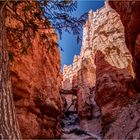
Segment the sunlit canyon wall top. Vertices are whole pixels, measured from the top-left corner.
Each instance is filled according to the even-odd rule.
[[[82,67],[87,67],[84,65],[88,65],[89,61],[90,63],[90,67],[88,66],[87,69],[93,72],[91,72],[94,77],[94,79],[93,79],[90,74],[90,77],[85,77],[89,79],[85,82],[88,82],[93,85],[95,84],[95,72],[96,67],[94,63],[95,59],[95,55],[98,51],[102,52],[105,56],[105,61],[106,61],[111,65],[117,68],[127,68],[128,72],[134,77],[134,74],[132,66],[132,59],[131,55],[126,46],[125,41],[124,28],[121,22],[120,17],[115,10],[113,10],[106,2],[105,6],[95,12],[91,10],[89,11],[88,18],[83,28],[83,35],[81,51],[79,56],[75,56],[72,64],[68,66],[64,64],[63,75],[63,88],[66,89],[71,89],[76,84],[77,80],[75,82],[75,78],[78,74],[78,71],[82,69]]]

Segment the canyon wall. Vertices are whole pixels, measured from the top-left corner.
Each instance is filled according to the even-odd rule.
[[[106,3],[105,8],[104,8],[99,11],[95,16],[96,22],[93,22],[94,26],[94,33],[93,46],[95,55],[96,75],[96,86],[95,88],[96,100],[101,109],[103,123],[108,123],[112,121],[116,116],[118,112],[122,107],[127,105],[134,97],[135,99],[135,90],[132,85],[133,80],[134,82],[135,76],[132,65],[132,57],[125,43],[125,38],[124,27],[117,12],[111,8]]]
[[[99,129],[98,134],[100,131],[104,138],[128,138],[132,137],[138,139],[139,123],[139,98],[137,94],[139,89],[138,68],[138,60],[131,51],[135,49],[132,48],[132,41],[135,45],[135,48],[139,49],[139,34],[135,39],[135,44],[133,38],[132,34],[134,29],[127,26],[127,22],[126,23],[122,22],[127,18],[127,11],[123,9],[123,4],[125,9],[129,5],[128,2],[119,5],[120,9],[118,8],[117,3],[122,3],[113,1],[109,3],[116,8],[116,11],[106,2],[105,6],[95,12],[90,11],[88,19],[83,29],[83,38],[81,50],[80,55],[76,57],[72,65],[64,67],[63,78],[63,88],[66,89],[69,85],[69,90],[75,88],[77,89],[77,95],[78,103],[77,107],[78,111],[80,117],[81,125],[89,130],[96,133],[96,130]],[[132,21],[131,26],[135,23],[136,31],[139,31],[137,26],[139,22],[136,17],[138,17],[138,9],[139,3],[137,4],[134,2],[129,2],[133,3],[134,7],[132,9],[133,13],[130,21]],[[135,56],[137,52],[138,54],[138,50],[135,50]],[[121,14],[121,7],[124,11]],[[94,121],[97,117],[96,124]],[[133,11],[137,11],[135,15]],[[119,129],[122,125],[123,129]],[[123,116],[126,119],[122,119]],[[128,123],[130,125],[128,128]],[[117,14],[117,10],[119,11]],[[95,115],[97,112],[97,116]],[[95,131],[94,126],[96,129]]]
[[[125,34],[125,39],[126,45],[130,52],[132,56],[134,72],[135,72],[135,77],[130,86],[134,88],[132,89],[135,89],[135,92],[139,93],[140,89],[139,78],[139,72],[140,68],[139,61],[139,48],[140,50],[139,43],[139,34],[140,30],[139,26],[140,22],[140,2],[138,1],[115,1],[109,0],[109,3],[112,8],[118,13],[122,22],[124,26]],[[136,139],[140,138],[139,134],[140,128],[139,122],[140,118],[139,110],[140,106],[140,102],[139,104],[140,99],[139,94],[136,94],[137,96],[135,100],[128,105],[122,108],[119,112],[116,117],[108,127],[105,131],[105,138],[110,139],[108,138],[125,139]],[[130,92],[133,92],[134,94],[134,90]],[[129,97],[128,94],[127,97]]]
[[[61,132],[61,128],[59,122],[60,122],[61,108],[61,101],[59,92],[61,84],[60,61],[60,55],[59,50],[57,45],[58,39],[57,35],[53,29],[39,30],[34,34],[29,27],[26,33],[25,31],[25,35],[28,35],[29,32],[31,36],[25,37],[19,32],[14,31],[10,28],[17,28],[22,30],[23,28],[22,24],[17,20],[9,15],[7,19],[7,25],[10,29],[8,39],[9,54],[11,61],[10,65],[10,69],[12,85],[12,90],[19,124],[22,135],[22,137],[27,139],[34,138],[55,138],[60,137]],[[16,34],[19,33],[20,37],[23,38],[19,42]],[[20,8],[16,11],[21,15]],[[43,21],[38,21],[40,26]],[[24,2],[20,7],[24,8]],[[31,12],[35,12],[36,8]],[[48,44],[47,39],[50,39]],[[46,40],[45,35],[47,38]]]
[[[63,71],[63,77],[62,88],[65,89],[75,89],[77,90],[78,102],[78,111],[81,118],[89,117],[92,116],[91,110],[89,105],[86,103],[86,99],[88,95],[91,91],[92,89],[95,85],[95,67],[93,58],[92,47],[90,39],[90,35],[92,35],[92,31],[91,29],[93,14],[91,10],[89,13],[89,18],[83,28],[83,38],[81,52],[79,56],[75,56],[72,65],[68,66],[65,65]],[[88,94],[85,94],[86,93]]]
[[[92,40],[93,38],[93,23],[92,25],[93,19],[93,11],[91,10],[88,14],[88,19],[85,24],[83,28],[83,37],[81,50],[80,55],[76,56],[74,56],[73,64],[68,66],[65,65],[63,71],[63,77],[62,88],[65,90],[72,90],[74,89],[77,96],[77,108],[79,116],[81,121],[80,122],[81,126],[86,130],[90,132],[94,131],[97,134],[101,133],[100,132],[100,124],[101,124],[99,119],[97,120],[96,118],[100,117],[100,111],[94,99],[95,94],[94,94],[96,78],[96,67],[94,63],[94,57]],[[93,127],[93,123],[94,125],[96,127]]]
[[[139,27],[140,23],[140,2],[136,0],[131,1],[127,0],[123,1],[115,1],[109,0],[109,3],[111,7],[117,11],[120,16],[120,17],[125,29],[125,39],[127,47],[130,51],[132,56],[133,56],[133,65],[135,69],[136,77],[135,82],[134,80],[134,85],[138,92],[140,92],[140,72],[139,74],[140,68],[140,25]]]

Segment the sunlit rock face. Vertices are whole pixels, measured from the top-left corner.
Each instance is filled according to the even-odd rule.
[[[91,113],[87,114],[86,110],[89,110],[85,102],[86,98],[90,92],[90,88],[94,87],[95,85],[95,67],[93,57],[92,48],[90,38],[91,40],[90,36],[92,35],[91,24],[92,26],[92,20],[93,14],[91,10],[89,13],[89,17],[83,29],[83,38],[81,52],[79,56],[75,56],[73,62],[73,64],[68,66],[64,66],[63,73],[63,89],[70,89],[77,88],[78,104],[78,110],[81,117],[91,116]]]
[[[78,110],[81,120],[81,124],[94,132],[94,126],[97,128],[102,127],[99,125],[94,125],[96,124],[102,123],[104,133],[108,125],[116,119],[117,115],[121,109],[126,106],[133,101],[136,97],[136,92],[133,85],[136,76],[133,67],[133,61],[132,56],[126,44],[125,37],[125,29],[121,21],[119,14],[106,3],[104,7],[100,9],[95,12],[90,11],[88,19],[83,29],[83,38],[80,56],[78,56],[78,63],[75,64],[77,69],[73,69],[73,65],[64,67],[63,82],[65,84],[67,76],[67,82],[71,83],[66,85],[69,86],[69,90],[76,87],[77,91],[78,101]],[[100,118],[100,110],[102,115],[102,121],[99,119],[95,121],[100,123],[93,123],[94,117],[95,111],[93,111],[93,107],[97,109],[98,118]],[[137,44],[139,44],[139,39],[137,39]],[[88,122],[87,119],[92,120]],[[67,87],[63,85],[63,88]],[[110,138],[116,138],[113,136]],[[90,128],[92,123],[92,128]]]
[[[134,61],[133,60],[134,65],[135,77],[133,81],[128,82],[128,80],[126,80],[126,76],[129,77],[129,76],[126,70],[122,73],[126,72],[122,75],[125,79],[125,82],[122,78],[122,85],[126,87],[123,88],[127,90],[127,92],[120,92],[122,90],[122,86],[118,86],[121,88],[118,88],[120,93],[122,94],[118,96],[119,97],[120,96],[120,99],[116,100],[116,104],[119,108],[118,107],[119,110],[116,117],[107,125],[105,126],[103,130],[105,139],[112,139],[110,138],[119,139],[139,139],[140,124],[139,123],[140,118],[139,111],[139,103],[140,99],[138,95],[137,96],[135,102],[130,102],[135,92],[133,88],[135,88],[136,92],[139,92],[140,87],[139,80],[139,67],[140,69],[139,62],[139,34],[140,30],[139,26],[140,22],[140,2],[136,1],[113,1],[109,0],[109,3],[112,8],[118,13],[123,24],[125,32],[125,39],[126,45],[130,52],[132,56]],[[122,109],[118,106],[126,104]],[[122,96],[126,94],[122,93],[127,93],[126,96]],[[112,94],[115,99],[116,97],[116,96]],[[112,112],[114,111],[115,113],[114,109]],[[106,119],[108,118],[107,116]]]
[[[63,72],[63,76],[62,89],[71,90],[72,88],[77,86],[77,72],[81,67],[81,60],[80,56],[76,55],[74,57],[73,64],[71,65],[66,66],[68,65],[64,65]]]
[[[136,74],[136,79],[135,84],[136,88],[140,93],[140,72],[139,74],[140,68],[140,35],[140,2],[136,0],[131,1],[127,0],[123,1],[115,1],[109,0],[109,3],[111,7],[115,10],[117,11],[120,16],[120,17],[125,29],[125,37],[127,46],[131,53],[133,57],[135,70]]]
[[[24,43],[22,42],[17,42],[16,33],[9,34],[8,41],[8,45],[10,50],[14,55],[13,60],[10,64],[10,68],[12,84],[12,88],[16,110],[17,115],[22,135],[22,137],[27,139],[34,138],[56,138],[60,136],[61,132],[61,128],[59,122],[59,118],[61,114],[61,107],[60,94],[59,92],[61,79],[60,68],[60,58],[59,51],[57,45],[53,45],[49,46],[45,38],[43,38],[43,34],[47,36],[52,44],[57,44],[57,36],[54,30],[39,30],[31,40],[31,43],[28,49],[26,49],[27,53],[21,53],[22,47],[26,46],[29,42],[28,43],[28,38],[26,39],[23,38]],[[8,16],[7,21],[8,26],[16,27],[16,26],[20,29],[22,28],[22,24],[16,20],[15,20]],[[41,20],[40,23],[41,25]]]
[[[93,22],[94,26],[93,31],[94,29],[93,35],[94,33],[93,42],[93,47],[95,54],[97,50],[101,51],[105,56],[105,61],[106,61],[111,65],[117,68],[124,69],[122,68],[127,68],[130,74],[134,77],[133,69],[128,65],[132,65],[132,58],[130,53],[125,43],[125,39],[124,28],[121,22],[119,15],[114,10],[110,8],[106,5],[105,8],[102,9],[98,12],[94,14],[94,20]]]
[[[94,25],[94,32],[93,47],[95,55],[96,75],[96,89],[95,87],[96,100],[101,109],[103,122],[103,126],[109,123],[114,120],[118,112],[121,108],[121,107],[126,106],[134,97],[135,99],[135,91],[132,85],[133,79],[134,81],[135,76],[132,65],[132,57],[126,45],[125,40],[124,27],[117,12],[111,8],[106,4],[104,8],[99,11],[95,14],[95,19],[93,23]]]
[[[81,50],[80,54],[81,60],[81,64],[80,71],[79,69],[77,75],[78,81],[78,89],[77,93],[78,99],[78,109],[80,117],[83,119],[89,118],[93,116],[93,114],[92,105],[88,104],[87,101],[89,97],[90,94],[93,94],[93,90],[92,89],[95,85],[96,78],[95,73],[95,68],[92,47],[92,42],[93,30],[92,32],[93,13],[91,10],[88,14],[88,19],[85,24],[83,28],[83,37]]]
[[[63,80],[62,84],[63,89],[71,90],[74,89],[77,91],[77,108],[79,116],[81,121],[80,122],[81,126],[86,130],[90,132],[93,132],[94,130],[94,133],[99,134],[101,129],[100,123],[101,125],[101,120],[97,119],[96,118],[100,117],[100,111],[94,99],[95,93],[94,95],[94,90],[96,79],[96,68],[94,62],[94,57],[92,40],[93,36],[93,13],[91,10],[88,15],[88,19],[85,24],[83,28],[83,37],[81,51],[79,56],[75,56],[73,62],[73,64],[68,66],[64,66],[63,73]],[[95,119],[93,120],[94,117]]]

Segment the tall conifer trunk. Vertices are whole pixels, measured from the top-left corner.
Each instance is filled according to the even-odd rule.
[[[11,84],[9,75],[8,58],[8,53],[6,49],[6,32],[5,23],[6,11],[5,7],[6,1],[0,1],[0,139],[21,139],[21,137],[19,129],[18,124],[15,113],[15,108],[13,103],[13,99],[11,89]]]

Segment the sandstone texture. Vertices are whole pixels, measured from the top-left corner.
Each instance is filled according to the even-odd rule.
[[[113,1],[109,0],[109,3],[113,9],[117,10],[116,11],[119,15],[124,27],[125,39],[126,45],[130,52],[132,57],[133,62],[132,67],[134,70],[135,75],[134,79],[129,82],[127,81],[129,80],[121,80],[124,87],[124,85],[126,86],[122,89],[127,89],[126,96],[121,96],[117,93],[120,97],[116,103],[117,103],[120,109],[117,112],[117,114],[112,121],[103,128],[103,134],[105,139],[112,139],[110,138],[119,139],[139,139],[140,137],[139,133],[140,129],[139,122],[140,118],[139,111],[139,90],[140,86],[139,81],[139,53],[139,27],[140,19],[139,21],[140,13],[140,2],[136,1]],[[121,89],[122,85],[121,87],[115,88],[118,89],[116,90]],[[123,74],[126,77],[127,72],[125,72],[125,75]],[[123,76],[117,76],[117,80],[118,78]],[[124,104],[125,107],[120,107]],[[134,101],[130,100],[131,99],[133,99],[134,97]],[[117,96],[112,95],[115,97]],[[106,119],[109,117],[105,118]]]
[[[109,3],[111,7],[117,11],[120,16],[120,17],[125,29],[125,39],[127,47],[130,51],[134,61],[132,62],[135,64],[133,64],[136,75],[136,78],[134,82],[134,85],[137,91],[140,92],[140,59],[140,25],[140,2],[136,0],[131,1],[127,0],[123,1],[117,1],[109,0]]]
[[[58,39],[54,30],[49,24],[49,29],[36,29],[36,26],[31,27],[25,26],[20,22],[8,14],[6,21],[8,36],[7,42],[8,46],[10,62],[10,68],[13,95],[16,108],[17,117],[19,122],[22,137],[26,139],[38,139],[43,138],[45,139],[60,138],[61,132],[60,122],[64,125],[62,138],[79,138],[79,134],[83,135],[83,138],[91,138],[100,139],[100,137],[107,139],[140,139],[140,98],[138,93],[140,92],[140,9],[140,2],[127,0],[122,1],[106,0],[105,6],[95,12],[94,13],[91,9],[88,14],[88,18],[83,28],[83,36],[81,50],[80,54],[75,56],[72,64],[68,66],[65,64],[63,71],[63,82],[60,70],[60,55],[57,44]],[[32,22],[33,20],[41,26],[44,24],[38,17],[32,19],[31,15],[36,13],[38,9],[38,4],[33,2],[33,6],[37,7],[32,9],[32,13],[28,12],[26,14]],[[26,18],[22,11],[26,9],[26,3],[23,2],[16,11],[23,19]],[[61,122],[60,120],[63,115],[64,118]],[[19,29],[18,32],[14,29]]]
[[[89,131],[91,131],[98,135],[103,134],[102,136],[105,138],[131,138],[138,138],[139,123],[138,125],[136,121],[139,121],[139,115],[137,118],[134,114],[140,112],[136,111],[132,112],[134,119],[131,126],[126,125],[127,121],[130,122],[130,120],[126,118],[126,124],[122,118],[120,117],[128,115],[129,110],[136,110],[136,106],[140,106],[134,103],[137,98],[138,86],[138,75],[137,70],[138,63],[136,59],[136,53],[138,53],[139,45],[139,34],[136,38],[136,44],[131,39],[127,39],[127,35],[129,30],[135,30],[133,29],[128,29],[125,25],[123,21],[125,16],[125,14],[122,16],[120,11],[116,3],[120,3],[122,2],[114,1],[109,3],[115,7],[119,12],[111,8],[108,2],[106,2],[105,6],[95,12],[90,11],[87,21],[83,28],[83,37],[81,50],[80,55],[75,57],[72,65],[64,67],[63,76],[63,89],[76,89],[77,93],[77,97],[78,103],[77,107],[80,118],[80,123],[83,128]],[[131,40],[135,44],[136,48],[134,55],[131,50],[135,50],[128,46],[128,40]],[[133,8],[137,11],[138,10],[137,6],[140,4],[136,4]],[[135,23],[131,23],[132,25],[138,22],[135,17]],[[133,129],[135,129],[134,133],[129,132]],[[118,128],[123,125],[125,126],[121,129]],[[124,130],[126,133],[122,134]],[[128,4],[124,6],[126,8]],[[118,126],[115,126],[117,122]],[[138,12],[137,14],[135,16],[138,16]],[[130,2],[126,2],[127,4]]]
[[[113,139],[111,138],[118,139],[139,139],[140,137],[140,132],[139,134],[140,130],[140,104],[138,103],[134,105],[129,105],[121,109],[118,114],[115,120],[109,125],[104,129],[104,134],[105,134],[104,138],[107,139]]]
[[[95,15],[95,18],[93,23],[94,25],[94,32],[93,47],[95,55],[96,75],[96,83],[95,92],[97,104],[100,106],[102,114],[103,125],[112,121],[122,106],[126,106],[131,100],[135,98],[136,93],[132,85],[133,80],[134,82],[135,76],[134,71],[132,65],[132,57],[126,45],[125,40],[124,27],[117,12],[111,8],[110,8],[108,4],[106,4],[104,8],[99,10]]]
[[[12,88],[16,110],[17,115],[22,135],[22,137],[27,139],[32,138],[56,138],[60,136],[61,132],[61,128],[59,122],[60,122],[61,108],[61,104],[60,93],[59,93],[61,81],[60,66],[60,58],[57,42],[58,41],[57,36],[53,29],[40,30],[39,29],[37,33],[33,33],[29,28],[25,34],[32,33],[26,38],[23,37],[25,36],[21,36],[23,42],[18,42],[16,37],[16,32],[9,32],[8,43],[10,55],[13,54],[13,56],[11,56],[12,60],[10,64],[11,79],[12,83]],[[10,26],[12,23],[12,28],[17,27],[21,30],[23,28],[21,23],[11,17],[7,17],[7,26]],[[24,8],[25,4],[22,4],[21,7]],[[49,39],[50,45],[46,40]],[[18,10],[19,14],[20,14],[20,8]],[[42,23],[40,20],[40,26]],[[29,42],[29,36],[31,39]],[[46,36],[47,38],[43,37]]]
[[[91,95],[92,91],[92,89],[95,85],[95,67],[93,58],[92,47],[90,39],[91,39],[90,36],[92,35],[91,24],[92,26],[93,14],[90,10],[88,19],[86,22],[83,28],[83,38],[81,52],[79,56],[75,56],[72,65],[68,66],[65,65],[63,71],[63,77],[62,88],[65,89],[75,89],[77,90],[78,102],[78,112],[81,118],[84,118],[92,116],[91,106],[86,103],[86,101],[90,93]]]
[[[95,134],[99,134],[101,130],[101,119],[95,119],[101,116],[99,108],[96,103],[94,99],[95,94],[94,94],[96,78],[96,67],[94,63],[94,55],[92,47],[93,30],[93,23],[92,25],[93,19],[93,12],[91,9],[88,14],[88,19],[85,24],[83,28],[83,37],[81,51],[79,56],[75,56],[73,62],[73,64],[68,66],[65,65],[63,71],[63,77],[62,88],[65,90],[75,90],[75,94],[77,95],[77,108],[78,114],[80,118],[80,123],[81,127],[85,130],[89,132],[95,132]],[[94,117],[94,121],[93,119]]]

